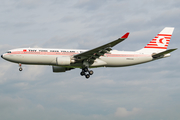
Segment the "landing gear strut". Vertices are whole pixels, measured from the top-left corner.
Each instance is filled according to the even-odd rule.
[[[80,74],[81,76],[85,76],[87,79],[90,78],[90,75],[93,75],[94,72],[91,70],[90,70],[86,67],[84,68],[83,68],[81,73]]]
[[[23,65],[20,63],[19,64],[19,68],[20,66],[19,71],[22,71],[23,70],[21,66]]]

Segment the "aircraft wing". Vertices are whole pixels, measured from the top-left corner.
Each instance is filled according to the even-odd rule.
[[[74,55],[74,58],[76,58],[76,60],[80,61],[85,60],[89,61],[94,62],[95,59],[98,58],[106,53],[107,53],[112,50],[111,47],[112,47],[126,39],[128,37],[129,33],[127,33],[120,38],[111,42],[101,46],[87,51],[79,54]]]
[[[173,50],[177,50],[177,48],[173,49],[170,49],[156,54],[152,55],[153,58],[158,58],[165,57],[163,56],[169,53],[175,51]]]

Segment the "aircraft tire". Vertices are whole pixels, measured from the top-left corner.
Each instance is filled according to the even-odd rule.
[[[90,75],[93,75],[94,72],[91,70],[89,72]]]
[[[90,76],[91,75],[87,74],[84,76],[88,79]]]
[[[84,71],[87,72],[88,72],[88,68],[84,68]]]
[[[82,76],[86,75],[84,74],[86,73],[82,71],[80,74]]]
[[[24,69],[20,68],[19,67],[19,71],[22,71]]]

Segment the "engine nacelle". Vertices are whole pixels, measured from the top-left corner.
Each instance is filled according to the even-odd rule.
[[[66,66],[72,64],[70,63],[74,63],[74,59],[73,61],[70,56],[60,56],[62,57],[57,57],[56,60],[56,64],[58,65],[62,65]]]
[[[52,66],[53,72],[65,72],[69,70],[73,69],[75,68],[69,68],[57,66]]]

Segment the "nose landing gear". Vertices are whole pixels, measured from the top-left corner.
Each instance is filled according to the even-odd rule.
[[[22,65],[23,64],[19,63],[19,68],[20,66],[19,71],[20,71],[24,70],[22,69]]]
[[[87,79],[90,78],[90,75],[93,75],[94,72],[91,70],[90,70],[86,67],[84,68],[83,68],[81,73],[80,74],[81,76],[85,76]]]

